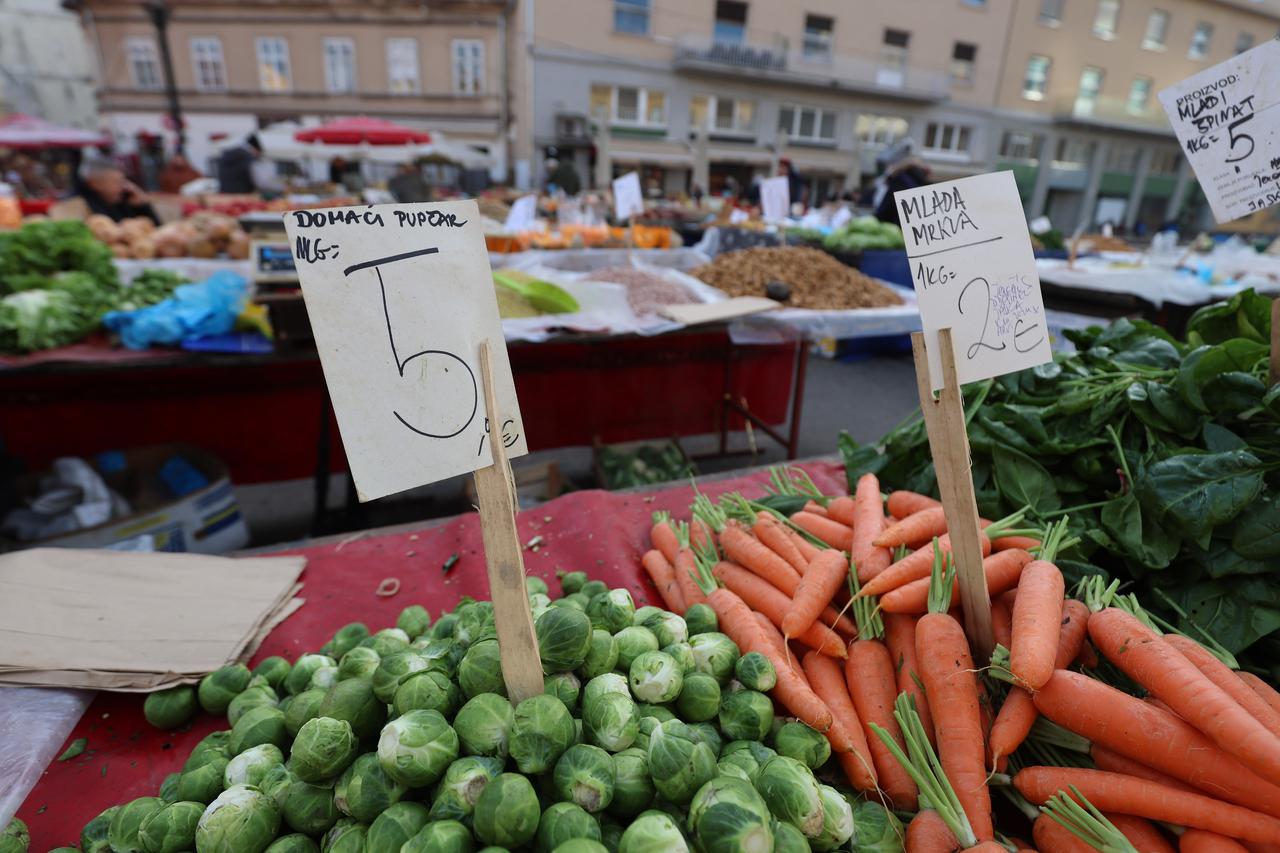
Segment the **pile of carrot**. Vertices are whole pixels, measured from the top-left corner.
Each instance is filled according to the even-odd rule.
[[[982,520],[983,569],[990,592],[997,650],[990,667],[974,661],[955,593],[947,610],[944,586],[930,613],[930,579],[950,549],[946,516],[937,500],[905,490],[883,495],[875,474],[861,477],[852,496],[814,496],[790,516],[731,495],[715,505],[700,496],[690,525],[656,516],[642,564],[669,610],[680,612],[701,601],[714,608],[722,630],[745,651],[757,651],[770,659],[779,677],[772,697],[791,715],[824,733],[852,787],[915,817],[905,834],[908,852],[961,849],[873,727],[904,743],[893,709],[900,693],[909,695],[980,847],[996,841],[1010,850],[1034,848],[1000,833],[993,817],[993,798],[1007,798],[1034,822],[1020,829],[1045,853],[1094,849],[1039,808],[1061,793],[1100,811],[1137,851],[1280,851],[1280,693],[1258,677],[1231,669],[1215,652],[1216,644],[1161,630],[1134,600],[1092,581],[1069,593],[1056,560],[1066,523],[1041,531],[1015,530],[1021,515],[992,523]]]

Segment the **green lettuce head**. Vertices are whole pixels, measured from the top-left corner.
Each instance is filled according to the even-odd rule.
[[[322,853],[365,853],[365,844],[369,827],[367,824],[350,819],[341,819],[322,838],[320,848]]]
[[[30,835],[26,823],[14,816],[0,831],[0,853],[27,853],[30,845]]]
[[[181,685],[148,695],[144,703],[144,716],[151,725],[161,729],[174,729],[183,725],[193,717],[197,709],[196,689],[188,685]]]
[[[429,820],[427,807],[420,803],[403,801],[390,806],[371,823],[367,834],[365,847],[366,853],[399,853],[403,845],[416,835],[427,825]]]
[[[196,826],[206,808],[204,803],[185,801],[167,805],[145,817],[139,828],[138,839],[145,853],[177,853],[194,850]]]
[[[199,684],[197,692],[199,704],[210,714],[223,715],[232,699],[247,687],[252,676],[248,668],[240,663],[221,667],[203,678]]]
[[[623,588],[619,588],[600,593],[589,601],[586,612],[594,627],[615,633],[633,624],[635,609],[634,601],[629,591]]]
[[[248,786],[238,785],[227,789],[208,806],[197,823],[195,840],[198,853],[262,853],[276,837],[280,824],[280,814],[274,802],[258,789]]]
[[[648,628],[632,625],[614,633],[614,637],[618,650],[617,668],[628,671],[636,658],[647,652],[656,651],[660,648],[657,638]]]
[[[359,756],[340,776],[334,788],[334,801],[339,811],[360,821],[369,822],[391,805],[399,801],[408,788],[390,777],[381,766],[376,753],[366,753]]]
[[[721,699],[720,683],[713,677],[704,673],[694,672],[684,678],[680,694],[677,698],[676,705],[682,719],[692,722],[704,722],[715,718],[719,712]]]
[[[381,660],[380,655],[372,647],[360,646],[351,650],[344,655],[339,662],[338,677],[339,681],[356,678],[371,679]]]
[[[708,632],[692,636],[689,641],[693,653],[696,671],[708,674],[714,677],[724,686],[733,676],[736,663],[739,657],[739,648],[728,636],[718,632]]]
[[[475,804],[485,786],[502,772],[504,763],[503,759],[480,756],[468,756],[458,759],[450,764],[438,786],[430,810],[431,820],[468,820],[474,811]]]
[[[452,717],[462,701],[462,693],[452,679],[446,673],[433,669],[413,673],[402,680],[396,691],[393,703],[393,709],[396,715],[402,715],[412,710],[435,710],[447,717]]]
[[[679,694],[683,686],[683,671],[677,661],[669,655],[663,652],[650,651],[642,654],[633,661],[629,669],[629,682],[631,691],[638,701],[659,704],[673,701]]]
[[[864,800],[860,800],[853,804],[852,814],[854,827],[854,853],[902,853],[905,831],[901,822],[894,813],[878,803]]]
[[[793,758],[807,765],[810,769],[815,770],[824,765],[831,755],[830,743],[825,736],[801,722],[791,721],[783,724],[774,737],[774,746],[778,754]]]
[[[638,735],[639,715],[637,707],[629,695],[611,691],[595,697],[584,705],[582,720],[585,740],[610,752],[618,752],[632,746]]]
[[[403,609],[396,620],[396,627],[402,630],[412,640],[426,634],[431,626],[431,618],[429,613],[423,606],[414,604]]]
[[[243,751],[229,761],[224,771],[224,787],[230,787],[234,785],[248,785],[259,786],[269,769],[284,762],[284,756],[281,749],[273,744],[260,744]]]
[[[587,615],[570,608],[557,607],[549,609],[538,618],[535,627],[544,674],[575,670],[583,664],[591,647],[592,625]]]
[[[688,637],[718,631],[718,619],[713,609],[704,603],[697,603],[688,608],[683,617],[686,623]]]
[[[309,689],[312,685],[312,678],[319,669],[329,667],[336,667],[337,663],[335,659],[326,655],[314,654],[304,654],[297,659],[284,681],[284,690],[291,695],[295,695]]]
[[[334,658],[339,659],[348,652],[370,636],[370,631],[364,623],[354,622],[346,625],[339,629],[332,638],[330,654]]]
[[[815,851],[831,851],[843,847],[853,835],[855,828],[851,806],[839,791],[827,785],[819,785],[823,814],[823,820],[821,832],[810,840],[811,846]]]
[[[641,815],[624,830],[619,843],[618,853],[687,853],[690,849],[688,843],[675,820],[665,812],[657,811],[647,811]]]
[[[413,651],[403,651],[387,656],[383,656],[374,672],[371,681],[374,693],[378,700],[386,704],[392,704],[399,684],[410,674],[426,670],[430,664],[430,660],[421,653]]]
[[[342,815],[336,807],[333,787],[313,784],[302,781],[294,776],[283,793],[280,809],[285,822],[293,831],[313,836],[317,836],[329,830]]]
[[[616,775],[613,760],[609,753],[595,746],[582,744],[573,746],[566,750],[556,763],[553,773],[554,789],[559,800],[573,802],[589,812],[596,813],[606,809],[613,798]]]
[[[454,718],[454,726],[463,751],[468,754],[494,757],[505,759],[509,752],[509,737],[514,718],[514,710],[509,700],[496,694],[479,694],[465,703]]]
[[[386,706],[374,695],[371,683],[365,679],[349,679],[336,683],[327,690],[317,710],[318,717],[342,720],[349,723],[357,739],[364,740],[374,737],[386,722],[387,714]]]
[[[673,804],[681,805],[689,802],[698,789],[715,775],[716,757],[709,747],[685,724],[676,719],[659,724],[650,735],[648,745],[648,759],[650,771],[657,792]]]
[[[262,677],[273,689],[278,691],[283,689],[283,684],[291,669],[291,665],[285,658],[278,656],[271,656],[262,660],[251,672],[254,677]]]
[[[583,678],[590,679],[613,671],[617,664],[619,655],[617,643],[613,636],[610,632],[600,629],[593,629],[591,637],[591,643],[586,657],[579,671]]]
[[[271,706],[257,706],[245,712],[231,730],[230,748],[233,755],[237,755],[250,747],[270,743],[282,748],[288,744],[288,733],[284,715],[278,708]]]
[[[358,753],[358,740],[351,726],[347,721],[321,716],[311,720],[303,725],[293,743],[291,750],[290,769],[304,782],[318,783],[333,779],[350,765]]]
[[[533,839],[539,824],[541,810],[536,792],[527,778],[516,773],[503,773],[487,784],[479,795],[474,812],[474,830],[479,839],[488,844],[514,849],[526,844]]]
[[[123,806],[112,806],[102,812],[86,824],[82,829],[80,835],[80,850],[84,853],[111,853],[111,849],[108,836],[111,823],[115,815],[121,810]]]
[[[252,685],[232,699],[227,709],[227,721],[233,727],[248,711],[260,707],[279,707],[279,698],[273,689],[265,682],[265,678],[263,683]]]
[[[775,669],[767,657],[758,652],[750,652],[740,658],[735,667],[735,675],[738,681],[749,689],[763,692],[767,692],[775,687],[777,682]]]
[[[687,824],[701,851],[705,853],[772,853],[774,842],[771,813],[755,789],[747,782],[731,777],[719,777],[708,782],[699,789],[690,804]]]
[[[576,732],[573,718],[560,700],[547,694],[541,694],[522,701],[516,707],[510,733],[509,753],[521,772],[528,774],[540,773],[550,769],[575,739]]]
[[[506,689],[502,674],[498,641],[494,639],[486,639],[472,644],[467,650],[458,668],[458,680],[463,693],[468,699],[483,693],[494,693],[506,696]]]
[[[762,764],[756,776],[755,785],[774,816],[795,826],[811,840],[822,834],[824,822],[824,808],[818,783],[810,769],[800,761],[780,755],[770,759]]]
[[[414,710],[388,723],[383,729],[379,739],[377,753],[382,767],[391,778],[408,787],[422,787],[435,783],[459,754],[459,739],[456,732],[439,712],[428,710]]]
[[[599,840],[601,836],[599,821],[579,806],[570,802],[557,802],[547,808],[540,819],[534,844],[535,850],[539,853],[550,853],[569,840],[578,839]]]
[[[265,853],[319,853],[319,848],[316,842],[306,835],[298,833],[281,836],[268,847]]]
[[[614,796],[608,808],[609,813],[622,818],[628,818],[639,814],[650,806],[656,793],[649,772],[647,755],[645,751],[637,748],[629,748],[617,753],[612,756],[614,767]]]
[[[401,853],[472,853],[475,845],[470,830],[461,822],[454,820],[440,820],[429,823],[401,847]]]
[[[771,730],[774,719],[774,710],[772,701],[767,695],[751,690],[741,690],[727,694],[722,699],[719,714],[719,725],[724,735],[732,740],[764,740]]]

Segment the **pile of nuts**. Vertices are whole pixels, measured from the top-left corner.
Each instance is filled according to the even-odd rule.
[[[789,307],[819,310],[834,310],[898,306],[904,301],[888,287],[840,262],[821,250],[802,247],[757,247],[720,254],[710,263],[692,270],[692,275],[732,296],[769,296],[783,291],[777,287],[769,289],[770,284],[782,284],[789,288],[789,295],[784,304]]]

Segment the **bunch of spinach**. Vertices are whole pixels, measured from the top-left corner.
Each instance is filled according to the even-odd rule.
[[[1146,321],[1121,319],[1108,326],[1067,333],[1078,349],[1036,368],[966,386],[964,395],[979,511],[994,519],[1026,505],[1044,521],[1065,515],[1082,543],[1058,560],[1068,577],[1099,573],[1135,582],[1143,598],[1185,629],[1204,628],[1235,654],[1245,650],[1252,666],[1269,669],[1280,659],[1280,385],[1267,384],[1271,301],[1247,290],[1228,301],[1203,308],[1190,318],[1185,342]],[[876,472],[884,487],[938,493],[924,425],[918,411],[874,445],[860,446],[846,433],[839,441],[851,487],[864,472]]]

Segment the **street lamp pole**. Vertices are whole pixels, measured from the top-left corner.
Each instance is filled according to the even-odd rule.
[[[176,135],[176,153],[185,155],[185,132],[176,80],[174,74],[168,35],[168,25],[171,13],[164,0],[146,0],[144,6],[157,32],[157,39],[164,78],[165,90],[169,117]]]

